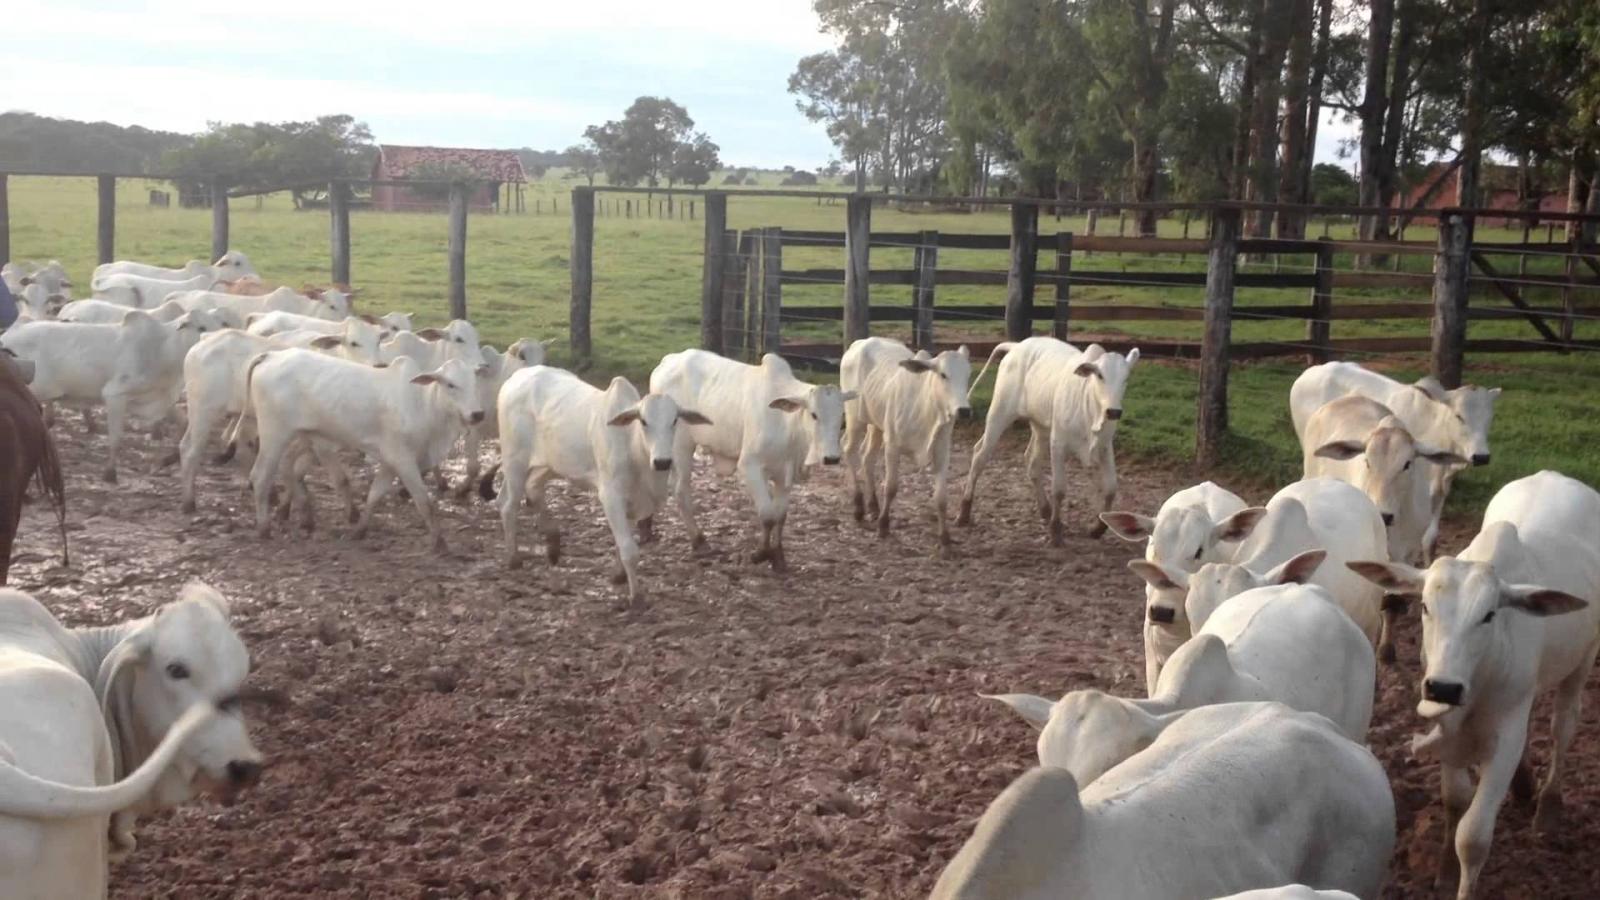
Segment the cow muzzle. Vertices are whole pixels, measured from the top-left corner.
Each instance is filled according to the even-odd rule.
[[[484,412],[480,410],[474,412],[469,415],[469,419],[470,423],[475,425],[483,422],[485,418]]]
[[[824,456],[823,461],[824,465],[831,466],[837,465],[841,462],[841,457],[837,455],[831,456]]]
[[[1474,454],[1471,458],[1472,465],[1476,467],[1487,465],[1491,462],[1491,454],[1486,453]]]
[[[1105,415],[1106,420],[1111,421],[1117,421],[1121,419],[1123,415],[1123,410],[1120,408],[1114,408],[1106,410]]]
[[[971,420],[973,413],[970,406],[963,406],[958,408],[956,414],[958,419],[963,420]]]
[[[1147,612],[1149,621],[1153,624],[1171,624],[1175,622],[1176,610],[1170,607],[1154,606],[1150,606]]]
[[[1464,695],[1464,685],[1459,682],[1430,678],[1424,680],[1422,693],[1425,700],[1450,706],[1460,706]]]
[[[1389,527],[1393,526],[1395,519],[1395,513],[1384,512],[1381,515],[1382,522],[1385,527]]]
[[[663,459],[657,458],[652,461],[653,467],[655,471],[662,472],[669,471],[673,464],[671,459]]]
[[[235,790],[252,786],[259,782],[263,768],[262,762],[250,760],[235,760],[229,762],[226,767],[228,785]]]

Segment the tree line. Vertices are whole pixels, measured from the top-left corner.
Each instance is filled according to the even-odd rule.
[[[801,111],[824,126],[859,188],[982,194],[1001,186],[1036,196],[1130,201],[1234,199],[1289,203],[1348,199],[1336,165],[1313,166],[1319,125],[1330,115],[1342,115],[1359,129],[1354,145],[1345,149],[1358,166],[1354,200],[1364,205],[1396,208],[1437,161],[1459,185],[1461,206],[1480,205],[1486,160],[1505,159],[1514,164],[1519,199],[1535,207],[1541,192],[1566,188],[1573,208],[1586,207],[1600,162],[1600,5],[1591,0],[983,0],[813,0],[822,28],[837,39],[836,48],[801,59],[788,84]],[[1250,233],[1302,236],[1306,225],[1298,215],[1254,215]],[[1369,217],[1361,226],[1368,237],[1384,237],[1390,217]],[[1152,213],[1140,216],[1140,232],[1154,231]]]

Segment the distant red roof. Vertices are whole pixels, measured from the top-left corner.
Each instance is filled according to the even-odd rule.
[[[431,164],[463,166],[490,180],[502,182],[524,182],[527,178],[517,151],[505,150],[389,145],[380,145],[378,158],[374,167],[374,177],[400,179],[412,177],[418,168]]]

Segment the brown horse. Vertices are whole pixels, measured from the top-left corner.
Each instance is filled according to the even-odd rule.
[[[66,545],[64,483],[55,447],[45,426],[40,405],[26,385],[32,374],[32,364],[17,359],[7,350],[0,348],[0,585],[6,585],[13,544],[20,520],[25,491],[30,482],[37,479],[42,493],[49,498],[57,514],[63,543],[63,564],[69,564]]]

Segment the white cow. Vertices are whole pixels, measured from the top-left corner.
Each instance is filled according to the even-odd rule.
[[[1295,380],[1290,393],[1291,416],[1298,435],[1303,435],[1306,424],[1319,407],[1352,392],[1386,406],[1402,421],[1409,432],[1424,444],[1450,451],[1470,461],[1473,466],[1487,465],[1491,459],[1489,434],[1500,389],[1467,385],[1448,391],[1431,375],[1409,386],[1350,362],[1332,362],[1308,369]],[[1431,549],[1436,539],[1443,506],[1454,478],[1464,469],[1460,466],[1441,466],[1435,469],[1432,496],[1434,507],[1426,542]]]
[[[481,478],[481,450],[484,440],[499,438],[498,398],[500,390],[513,374],[525,368],[545,363],[546,350],[550,342],[524,338],[513,342],[503,354],[491,345],[480,345],[480,353],[487,373],[478,380],[478,389],[485,413],[484,420],[466,431],[463,440],[463,451],[466,463],[465,477],[458,489],[458,494],[466,495]]]
[[[24,288],[34,284],[41,285],[47,297],[64,301],[68,298],[68,290],[72,285],[65,272],[64,266],[58,260],[52,260],[47,263],[41,264],[31,262],[7,263],[0,269],[0,274],[9,290],[15,295],[20,294]]]
[[[765,353],[759,365],[747,365],[704,350],[689,350],[665,356],[651,375],[650,390],[670,396],[681,406],[696,409],[715,423],[685,428],[678,456],[687,459],[695,447],[703,448],[723,474],[738,472],[753,503],[763,534],[751,561],[769,562],[775,571],[786,569],[783,539],[791,488],[811,464],[835,465],[840,461],[845,404],[857,396],[832,385],[813,385],[795,378],[790,365],[778,354]],[[694,548],[705,545],[692,498],[692,466],[685,464],[676,469],[674,491]]]
[[[1054,703],[1030,694],[995,695],[1041,731],[1038,741],[1039,765],[1066,768],[1084,786],[1152,742],[1186,710],[1219,703],[1269,700],[1327,717],[1353,740],[1364,743],[1372,713],[1377,670],[1371,645],[1324,589],[1312,585],[1289,584],[1253,589],[1227,600],[1196,636],[1177,651],[1166,666],[1150,699],[1123,699],[1095,690],[1072,691]]]
[[[1529,715],[1536,697],[1555,691],[1550,769],[1539,795],[1535,826],[1546,833],[1556,825],[1562,805],[1560,782],[1567,752],[1579,722],[1582,691],[1600,649],[1600,494],[1581,482],[1548,470],[1509,483],[1490,500],[1480,532],[1458,557],[1440,557],[1425,571],[1386,561],[1355,562],[1349,565],[1387,589],[1421,601],[1425,669],[1418,712],[1435,726],[1413,749],[1438,754],[1446,819],[1446,848],[1440,855],[1438,878],[1443,887],[1459,874],[1458,898],[1470,897],[1488,855],[1496,817],[1528,744]]]
[[[1385,603],[1382,591],[1344,566],[1347,561],[1383,557],[1387,551],[1385,528],[1376,507],[1358,488],[1335,479],[1321,478],[1301,480],[1280,490],[1265,507],[1265,515],[1244,529],[1246,536],[1230,562],[1207,563],[1190,575],[1144,562],[1129,564],[1154,589],[1171,594],[1182,591],[1182,615],[1191,631],[1199,632],[1208,616],[1228,598],[1249,589],[1277,583],[1289,572],[1326,589],[1377,649],[1383,661],[1393,661],[1392,622],[1397,606]],[[1300,572],[1290,563],[1312,551],[1322,551],[1326,561]]]
[[[1213,900],[1360,900],[1354,895],[1340,890],[1317,890],[1304,885],[1296,884],[1273,888],[1246,891]]]
[[[118,324],[128,311],[128,307],[96,299],[74,300],[62,308],[56,320],[93,324]],[[153,318],[162,322],[172,322],[189,311],[182,304],[169,299],[157,307],[146,311]],[[224,328],[239,329],[244,324],[242,318],[232,310],[212,308],[204,310],[215,317]]]
[[[129,310],[120,324],[84,324],[65,322],[32,322],[12,328],[0,339],[17,357],[34,361],[37,370],[31,388],[40,403],[61,402],[74,405],[106,406],[109,456],[104,478],[115,483],[122,434],[126,417],[162,421],[173,411],[181,393],[183,356],[202,336],[222,329],[216,317],[203,311],[190,312],[169,323],[160,323],[142,310]]]
[[[264,295],[242,295],[219,291],[188,291],[172,295],[171,299],[176,300],[188,309],[222,309],[231,311],[246,321],[251,314],[284,311],[334,321],[341,321],[353,314],[352,294],[337,290],[320,291],[314,296],[303,295],[287,287],[280,287]]]
[[[61,295],[52,295],[42,283],[32,282],[21,289],[19,293],[14,294],[17,312],[17,321],[48,321],[58,319],[63,310],[80,301],[67,302]],[[123,313],[127,308],[121,308]]]
[[[951,543],[947,519],[947,489],[951,439],[955,420],[972,416],[967,394],[970,377],[970,355],[966,346],[931,357],[925,352],[914,353],[902,343],[877,336],[855,341],[848,347],[840,363],[840,388],[857,396],[846,404],[847,426],[843,450],[858,522],[870,512],[876,517],[879,538],[887,536],[890,526],[890,509],[897,491],[902,457],[909,457],[918,468],[932,468],[934,478],[933,500],[940,549]],[[880,507],[876,468],[880,456],[884,463],[883,499]]]
[[[1427,560],[1430,549],[1426,538],[1433,518],[1436,467],[1466,465],[1467,459],[1448,450],[1435,448],[1416,438],[1390,409],[1368,398],[1351,395],[1326,403],[1308,418],[1301,440],[1304,478],[1333,477],[1361,488],[1378,508],[1388,532],[1388,554],[1391,559],[1413,562]]]
[[[272,339],[231,329],[203,339],[187,352],[183,362],[184,392],[187,404],[188,423],[179,445],[182,510],[189,513],[195,510],[195,483],[205,446],[228,418],[242,415],[246,404],[245,374],[251,359],[260,354],[297,345],[290,341],[297,333],[309,336],[304,346],[364,364],[378,363],[379,329],[356,316],[340,322],[340,333],[321,335],[313,332],[289,333]],[[347,472],[334,451],[317,441],[311,444],[328,473],[352,522],[357,512]],[[302,508],[302,524],[310,525],[311,507],[307,502]],[[249,432],[240,424],[235,446]]]
[[[400,331],[382,343],[382,358],[383,362],[391,362],[403,356],[411,358],[424,370],[435,368],[448,360],[455,359],[474,366],[482,364],[481,347],[477,329],[468,320],[453,320],[442,329],[429,328],[418,331]]]
[[[94,298],[135,309],[152,309],[175,295],[192,292],[210,292],[219,282],[213,275],[203,273],[184,280],[172,281],[127,274],[110,275],[94,285]],[[185,308],[196,308],[187,304]]]
[[[229,251],[209,265],[202,260],[190,260],[182,268],[171,268],[131,261],[118,261],[97,266],[91,278],[91,286],[97,286],[104,279],[112,275],[129,274],[150,278],[177,281],[204,274],[212,276],[216,281],[232,281],[248,277],[258,277],[258,274],[246,255],[238,251]]]
[[[67,629],[30,595],[0,589],[0,854],[0,896],[11,898],[103,898],[106,894],[108,856],[122,856],[134,849],[136,816],[183,803],[205,790],[229,796],[258,780],[262,758],[250,741],[240,710],[240,693],[249,668],[248,652],[230,625],[227,601],[206,585],[192,584],[154,616],[108,626]]]
[[[1119,537],[1130,542],[1148,541],[1144,560],[1178,572],[1193,572],[1205,563],[1231,560],[1238,543],[1265,510],[1248,511],[1243,499],[1208,480],[1175,493],[1163,503],[1154,519],[1131,512],[1101,513],[1101,520]],[[1161,664],[1191,635],[1187,622],[1178,622],[1177,615],[1183,604],[1161,603],[1156,587],[1146,586],[1144,634],[1147,691],[1154,691]]]
[[[654,514],[668,498],[671,468],[690,463],[675,456],[680,426],[710,424],[710,420],[695,411],[679,407],[668,395],[651,393],[642,397],[626,378],[615,377],[604,392],[562,369],[540,365],[517,371],[502,387],[498,401],[502,458],[485,476],[479,487],[484,499],[494,499],[492,482],[495,471],[503,469],[505,490],[499,504],[506,543],[505,557],[508,568],[520,567],[517,539],[517,512],[525,495],[537,512],[539,528],[545,537],[549,562],[554,565],[560,558],[560,534],[545,505],[545,486],[554,477],[596,492],[616,544],[620,564],[634,609],[644,606],[644,590],[637,573],[639,551],[632,524]]]
[[[958,523],[971,524],[978,476],[998,448],[1001,437],[1019,418],[1027,421],[1032,431],[1025,461],[1030,487],[1039,492],[1039,510],[1054,546],[1062,545],[1066,486],[1065,464],[1069,454],[1094,474],[1089,502],[1109,511],[1117,493],[1114,440],[1132,367],[1140,357],[1137,347],[1126,355],[1108,353],[1097,343],[1083,349],[1050,337],[1034,337],[1018,342],[1005,342],[996,346],[983,371],[1004,351],[982,437],[975,443]],[[1096,537],[1104,533],[1108,525],[1097,519],[1088,534]],[[1045,490],[1041,479],[1047,462],[1050,470],[1049,490]]]
[[[1007,788],[983,815],[971,837],[944,870],[931,895],[932,900],[1162,900],[1214,896],[1258,887],[1298,882],[1345,890],[1364,898],[1375,898],[1384,880],[1395,840],[1394,796],[1382,767],[1368,750],[1349,740],[1326,718],[1273,703],[1209,705],[1184,714],[1145,749],[1082,788],[1067,770],[1050,767],[1032,769]]]
[[[289,331],[309,330],[327,334],[337,333],[344,327],[342,321],[330,320],[326,318],[279,311],[261,313],[253,313],[248,316],[246,328],[250,333],[262,336],[271,336]],[[358,317],[380,328],[381,340],[387,340],[400,331],[411,331],[412,317],[410,313],[391,312],[382,316],[362,315]]]
[[[270,495],[284,454],[297,438],[321,439],[362,452],[377,462],[377,470],[353,537],[364,537],[377,503],[392,489],[396,478],[405,486],[424,521],[436,552],[446,552],[445,540],[437,522],[432,500],[423,487],[421,472],[439,464],[463,431],[484,418],[475,382],[482,372],[454,359],[435,370],[419,374],[416,364],[407,358],[382,369],[305,350],[293,349],[263,353],[247,364],[245,380],[246,403],[239,420],[254,414],[261,448],[249,476],[255,497],[257,531],[263,538],[270,534]],[[230,452],[237,448],[239,428],[235,427],[229,442]]]

